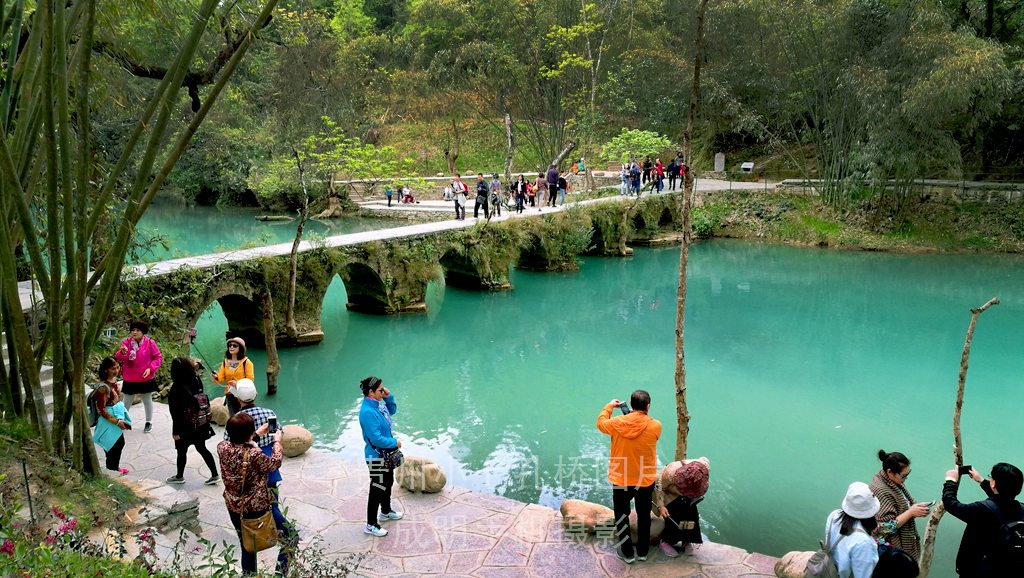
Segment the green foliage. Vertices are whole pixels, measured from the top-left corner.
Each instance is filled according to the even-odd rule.
[[[337,37],[342,40],[348,40],[367,35],[373,28],[375,20],[364,12],[364,0],[334,0],[334,6],[335,12],[330,24],[332,30]]]
[[[601,148],[601,154],[605,159],[625,163],[650,155],[657,155],[673,146],[668,138],[651,131],[628,129],[622,129],[619,135],[613,138]]]

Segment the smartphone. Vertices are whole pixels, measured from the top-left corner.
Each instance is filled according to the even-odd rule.
[[[938,502],[934,500],[932,501],[926,503],[926,504],[928,508],[930,508],[934,506],[934,505]]]
[[[972,466],[970,465],[963,465],[958,467],[958,471],[959,475],[970,475],[971,469],[972,471]]]
[[[629,406],[629,402],[627,401],[621,401],[619,405],[620,410],[622,411],[623,415],[629,414],[631,410]]]
[[[278,430],[277,417],[272,417],[268,419],[268,434],[275,434]]]

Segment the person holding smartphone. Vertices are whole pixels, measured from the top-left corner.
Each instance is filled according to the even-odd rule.
[[[962,466],[946,471],[942,493],[943,505],[950,514],[966,523],[956,561],[956,571],[962,578],[1006,578],[1024,575],[1024,560],[1021,555],[1021,533],[1024,529],[1024,506],[1016,499],[1024,484],[1024,475],[1021,470],[1012,464],[1002,462],[994,465],[987,480],[971,466]],[[969,475],[978,485],[987,498],[973,503],[961,503],[957,496],[962,475]]]
[[[650,394],[643,390],[636,390],[630,395],[629,405],[632,411],[622,416],[611,417],[612,413],[622,402],[617,399],[609,401],[597,417],[596,426],[598,430],[610,436],[611,440],[608,480],[612,485],[612,498],[616,529],[616,542],[621,544],[621,548],[616,550],[617,557],[627,564],[647,560],[650,544],[651,512],[654,489],[658,476],[656,448],[662,428],[661,422],[648,416],[651,400]],[[629,527],[630,505],[635,499],[638,539],[634,549]]]
[[[878,524],[875,534],[876,539],[901,550],[915,560],[920,559],[920,537],[914,519],[929,515],[930,509],[928,502],[915,502],[904,484],[911,473],[910,460],[900,452],[887,452],[880,449],[877,455],[883,466],[874,476],[870,484],[871,493],[879,500],[880,508],[876,517]]]
[[[403,519],[403,512],[391,508],[391,498],[394,481],[394,471],[387,468],[381,455],[381,450],[393,450],[401,447],[401,441],[394,438],[391,416],[397,412],[397,406],[393,395],[377,376],[370,376],[360,381],[360,391],[364,395],[359,412],[359,422],[365,443],[364,455],[370,474],[370,483],[367,506],[367,520],[364,533],[379,537],[387,536],[388,531],[380,526],[380,522]]]

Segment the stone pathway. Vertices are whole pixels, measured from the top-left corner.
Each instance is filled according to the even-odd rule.
[[[352,567],[352,575],[373,577],[434,575],[486,578],[552,577],[697,577],[720,578],[773,576],[774,558],[719,544],[705,543],[695,554],[669,559],[653,547],[649,560],[628,566],[616,558],[610,546],[590,538],[580,543],[564,535],[558,510],[448,486],[439,494],[415,494],[394,485],[393,506],[406,514],[403,520],[384,523],[390,533],[382,539],[363,534],[369,478],[364,463],[347,461],[337,454],[314,449],[297,458],[285,458],[281,470],[284,480],[281,486],[282,506],[301,531],[303,547],[319,535],[327,556]],[[238,544],[222,498],[223,485],[203,486],[209,474],[195,450],[190,450],[184,485],[167,487],[161,481],[174,474],[175,455],[166,405],[156,404],[153,433],[143,434],[144,414],[140,403],[130,411],[136,429],[128,431],[121,465],[131,471],[125,478],[147,488],[154,499],[163,503],[198,497],[202,536],[213,543]],[[179,535],[173,530],[159,536],[157,550],[161,559],[170,560]],[[259,555],[259,568],[273,569],[276,548]],[[188,540],[179,553],[188,556],[198,544],[194,535],[186,534]],[[214,427],[219,434],[206,443],[214,454],[224,428]]]

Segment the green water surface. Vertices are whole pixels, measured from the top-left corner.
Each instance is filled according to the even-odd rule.
[[[879,468],[876,450],[903,451],[913,462],[908,488],[916,500],[939,499],[944,473],[952,464],[951,420],[960,356],[970,309],[997,295],[1003,303],[983,314],[975,336],[962,425],[966,460],[985,472],[998,460],[1024,465],[1021,382],[1024,309],[1024,261],[1015,256],[900,255],[816,250],[730,241],[697,244],[691,251],[686,324],[688,399],[692,415],[689,454],[711,459],[711,489],[701,508],[705,533],[712,539],[772,555],[815,548],[827,514],[838,506],[850,481],[868,481]],[[605,473],[609,439],[595,429],[595,419],[606,401],[644,387],[653,397],[651,414],[664,424],[658,457],[669,461],[674,453],[675,427],[673,364],[678,249],[638,250],[633,258],[585,258],[577,274],[513,272],[513,292],[483,293],[431,286],[426,314],[383,317],[346,312],[345,288],[339,279],[330,288],[323,311],[324,342],[315,347],[281,350],[280,394],[258,402],[276,410],[284,423],[301,423],[314,433],[316,445],[358,460],[363,448],[357,420],[359,378],[376,373],[393,390],[399,406],[393,425],[408,454],[426,455],[441,463],[451,484],[557,507],[565,497],[612,503]],[[934,577],[950,577],[963,525],[948,515],[941,524]],[[224,317],[215,303],[200,322],[197,346],[212,360],[223,354]],[[265,354],[253,351],[260,391],[265,392]],[[973,501],[983,496],[975,484],[965,484],[961,497]]]
[[[141,246],[128,260],[137,263],[148,263],[174,258],[288,242],[294,240],[297,221],[257,221],[257,215],[279,214],[260,209],[239,207],[219,208],[191,206],[174,199],[157,197],[144,214],[138,225],[136,239]],[[408,225],[407,221],[353,217],[346,217],[341,219],[307,221],[303,238],[307,239]]]

